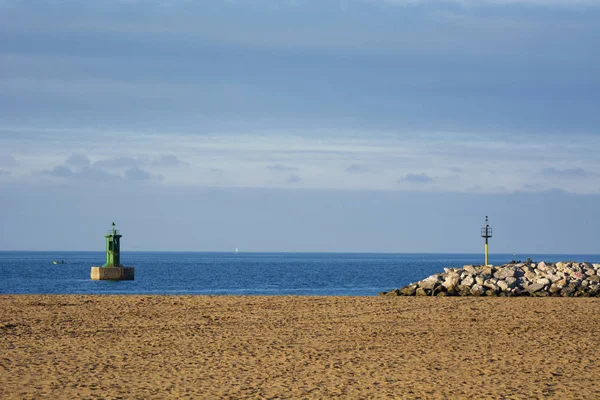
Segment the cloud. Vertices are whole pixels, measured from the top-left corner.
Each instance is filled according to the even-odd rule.
[[[286,182],[291,184],[303,182],[302,178],[295,174],[290,174],[286,180]]]
[[[11,172],[6,170],[0,170],[0,176],[6,176],[11,174]]]
[[[297,171],[300,170],[296,167],[288,166],[280,164],[274,164],[266,167],[266,169],[273,171],[282,172]]]
[[[0,166],[14,166],[18,165],[18,163],[16,159],[11,155],[5,154],[0,154]]]
[[[153,162],[153,165],[157,166],[168,167],[173,167],[182,165],[183,166],[188,166],[189,164],[180,160],[177,156],[173,155],[163,155]]]
[[[450,166],[449,171],[457,174],[461,174],[464,173],[464,169],[457,167],[451,167]]]
[[[540,174],[544,176],[553,177],[578,178],[589,176],[587,172],[581,168],[562,169],[558,169],[553,167],[545,168],[540,170]]]
[[[414,174],[410,173],[400,179],[399,182],[404,182],[421,184],[433,182],[433,178],[429,177],[426,173]]]
[[[113,158],[107,159],[97,161],[94,165],[101,168],[117,169],[124,168],[132,168],[140,166],[142,164],[140,160],[130,157],[117,157]]]
[[[360,173],[367,172],[368,170],[368,168],[366,166],[357,164],[353,164],[349,166],[344,170],[348,173]]]
[[[80,154],[73,154],[75,155],[71,155],[66,161],[66,164],[78,167],[82,167],[89,166],[90,164],[90,160],[87,156]]]
[[[59,165],[50,170],[45,170],[41,171],[41,174],[61,178],[72,180],[77,180],[101,182],[115,181],[121,179],[119,175],[110,173],[101,169],[94,167],[85,167],[79,171],[74,171],[69,167],[65,165]]]
[[[543,185],[539,184],[524,184],[523,187],[526,190],[538,191],[543,189],[544,187]]]
[[[47,175],[49,175],[57,177],[67,178],[71,177],[75,175],[73,171],[68,167],[64,166],[57,166],[50,170],[44,170],[40,173]]]
[[[159,175],[153,175],[148,172],[137,167],[133,167],[126,170],[124,175],[127,180],[134,181],[141,181],[152,180],[156,179],[159,180],[163,178]]]
[[[188,163],[184,162],[174,155],[163,155],[155,159],[149,158],[117,157],[100,160],[95,163],[95,166],[103,168],[113,169],[132,168],[138,168],[144,165],[150,165],[162,167],[188,166]]]

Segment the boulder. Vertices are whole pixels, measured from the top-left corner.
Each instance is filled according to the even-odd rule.
[[[508,291],[509,287],[509,286],[506,281],[502,280],[499,280],[497,284],[497,287],[502,291]]]
[[[448,276],[442,284],[443,288],[444,286],[448,292],[456,292],[458,284],[459,284],[459,278],[456,274],[452,276]]]
[[[547,278],[540,278],[536,280],[536,283],[542,284],[543,286],[548,285],[552,282]]]
[[[545,262],[541,261],[543,262],[538,263],[536,269],[544,272],[548,270],[548,267]]]
[[[515,275],[515,268],[513,267],[503,267],[497,271],[493,274],[494,278],[499,279],[505,279],[509,277],[514,277]]]
[[[440,284],[441,278],[440,276],[436,274],[429,277],[419,282],[419,286],[424,289],[431,290],[432,290],[437,286]]]
[[[587,278],[587,280],[591,282],[595,282],[599,283],[600,281],[600,276],[598,275],[592,275]]]
[[[581,272],[575,272],[570,275],[578,280],[582,280],[585,279],[586,275]]]
[[[461,282],[461,285],[471,287],[475,282],[475,281],[471,275],[467,275]]]
[[[491,277],[495,271],[495,268],[492,266],[487,265],[482,267],[481,272],[483,276],[487,276],[486,277],[485,279],[489,279],[490,275]]]
[[[471,265],[465,265],[462,269],[470,274],[477,274],[481,269],[482,268],[477,266]]]
[[[476,284],[471,287],[471,295],[474,296],[482,296],[485,292],[485,291],[484,287],[478,284]]]
[[[417,285],[412,284],[414,285],[409,285],[404,287],[399,291],[401,295],[408,296],[414,296],[416,292],[417,288]]]
[[[471,291],[471,287],[470,286],[462,285],[462,284],[457,287],[459,295],[463,296],[467,296],[470,295]]]
[[[513,277],[509,277],[504,280],[504,281],[508,286],[508,287],[512,289],[513,288],[517,286],[517,282],[518,282],[517,278]]]
[[[568,283],[566,279],[564,278],[563,278],[553,283],[556,285],[560,288],[565,287]]]
[[[556,282],[563,278],[559,275],[549,274],[550,275],[546,275],[546,278],[550,280],[550,282]]]
[[[531,270],[524,273],[524,277],[528,279],[527,280],[531,281],[535,281],[537,279],[538,275],[536,271],[535,270]]]
[[[532,294],[541,290],[544,288],[545,284],[539,283],[534,283],[524,288],[525,290],[531,294]]]
[[[584,274],[587,276],[592,276],[596,275],[596,270],[592,268],[585,268],[584,270]]]
[[[489,280],[489,279],[485,281],[483,286],[491,291],[497,292],[499,290],[499,286],[497,284],[495,280]]]
[[[555,283],[553,283],[548,289],[549,293],[553,294],[551,295],[555,295],[559,293],[561,293],[560,292],[562,288],[560,287]]]

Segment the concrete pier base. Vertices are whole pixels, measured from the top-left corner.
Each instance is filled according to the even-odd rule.
[[[91,280],[134,280],[134,267],[104,267],[93,266],[91,269]]]

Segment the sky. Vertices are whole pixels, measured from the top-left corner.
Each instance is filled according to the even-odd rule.
[[[211,2],[140,0],[0,0],[0,250],[103,250],[103,235],[113,220],[123,232],[123,250],[239,251],[480,252],[484,244],[478,233],[487,214],[494,229],[490,250],[505,253],[600,253],[600,157],[600,0],[216,0]]]

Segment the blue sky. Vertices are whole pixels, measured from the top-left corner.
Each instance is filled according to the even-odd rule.
[[[600,1],[482,0],[212,1],[107,0],[100,2],[44,0],[0,2],[0,249],[96,249],[106,227],[116,218],[134,250],[163,250],[336,251],[458,252],[479,250],[478,229],[486,213],[497,223],[497,251],[600,253],[595,205],[599,199],[600,101]],[[167,226],[175,232],[161,239],[150,228]],[[423,226],[437,225],[435,236],[426,234]]]

